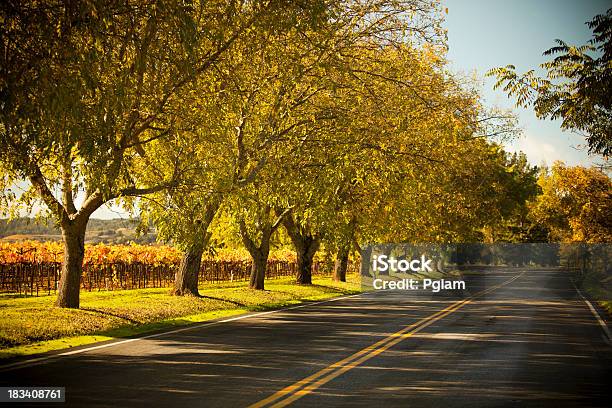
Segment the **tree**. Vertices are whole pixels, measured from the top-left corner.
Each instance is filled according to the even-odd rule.
[[[202,255],[210,239],[209,226],[213,221],[227,193],[237,181],[239,174],[232,143],[236,134],[236,118],[228,115],[235,107],[230,101],[216,97],[221,85],[215,74],[202,76],[182,96],[182,102],[186,108],[174,122],[175,134],[163,140],[157,140],[147,146],[146,155],[137,158],[139,180],[163,180],[168,173],[176,173],[177,182],[174,187],[143,196],[138,201],[122,200],[124,207],[140,212],[141,225],[155,224],[158,240],[170,241],[184,253],[175,278],[174,295],[198,295],[198,279]]]
[[[250,167],[257,171],[249,173],[254,177],[247,177],[248,183],[242,183],[232,190],[229,205],[238,225],[241,239],[252,258],[251,289],[263,289],[271,236],[287,217],[292,207],[285,207],[276,213],[272,210],[288,204],[282,197],[287,193],[282,183],[286,178],[299,176],[296,171],[287,171],[287,162],[293,162],[301,155],[300,148],[308,138],[315,137],[333,118],[325,107],[317,105],[318,95],[328,89],[325,66],[334,55],[331,43],[337,42],[338,32],[317,26],[306,26],[304,31],[292,30],[245,43],[245,50],[240,57],[242,63],[239,71],[234,70],[229,86],[234,94],[247,92],[241,112],[240,138],[235,145],[238,149],[237,162],[249,163]],[[261,49],[254,49],[253,42],[262,44]],[[306,36],[314,37],[305,41]]]
[[[488,112],[482,108],[477,94],[445,71],[445,61],[436,50],[428,47],[418,50],[407,46],[382,48],[369,53],[364,63],[353,65],[353,72],[359,79],[344,87],[346,96],[339,102],[346,110],[353,109],[342,132],[353,147],[333,167],[336,199],[331,207],[333,218],[325,239],[326,244],[338,250],[338,264],[347,258],[346,252],[358,242],[360,251],[367,242],[452,242],[482,238],[481,228],[492,219],[491,212],[502,206],[501,197],[508,198],[509,194],[500,195],[507,170],[499,147],[489,142],[488,138],[511,135],[515,130],[513,116],[499,112]],[[338,279],[343,275],[340,267]]]
[[[282,166],[282,160],[274,162],[272,158],[258,175],[257,180],[247,186],[235,190],[226,199],[227,218],[224,222],[223,228],[227,236],[227,231],[237,230],[236,234],[250,255],[252,262],[249,285],[251,289],[263,290],[265,286],[265,278],[268,260],[272,243],[272,238],[290,209],[275,214],[274,208],[283,202],[282,196],[284,192],[279,188],[278,177],[276,173],[278,166]]]
[[[348,253],[347,247],[355,222],[345,209],[346,195],[350,195],[351,185],[372,162],[378,160],[387,143],[384,139],[391,136],[386,130],[399,125],[389,120],[383,107],[389,106],[379,94],[380,84],[401,83],[410,93],[408,100],[420,99],[418,87],[396,78],[387,78],[370,69],[372,64],[379,68],[385,66],[378,59],[377,50],[398,48],[405,50],[403,55],[418,54],[417,47],[424,44],[434,44],[431,48],[441,46],[438,28],[439,13],[432,5],[419,2],[401,2],[387,8],[382,1],[347,7],[347,11],[357,16],[345,22],[351,29],[342,28],[340,37],[331,49],[335,57],[326,62],[326,73],[329,83],[328,87],[315,102],[320,106],[326,106],[332,118],[328,126],[308,135],[304,140],[289,172],[300,176],[286,188],[290,212],[282,221],[297,253],[298,273],[296,279],[299,284],[311,284],[311,268],[314,257],[326,236],[342,250],[339,260],[339,280],[341,278]],[[406,99],[399,104],[407,104]],[[277,214],[284,209],[277,209]]]
[[[253,184],[262,170],[274,163],[296,159],[299,163],[302,155],[313,152],[304,147],[324,131],[335,118],[324,103],[337,85],[328,80],[328,74],[345,68],[352,60],[342,60],[352,49],[372,47],[366,40],[378,38],[377,43],[399,41],[410,27],[412,37],[425,36],[438,29],[436,14],[429,15],[433,7],[420,0],[402,1],[367,1],[352,2],[326,2],[324,10],[314,19],[306,13],[299,14],[294,20],[303,23],[287,27],[281,24],[250,31],[248,35],[236,42],[232,52],[225,55],[225,59],[216,65],[215,78],[217,84],[209,97],[222,102],[215,108],[219,113],[218,120],[227,124],[225,132],[220,132],[222,144],[233,159],[227,167],[218,167],[226,180],[221,190],[207,187],[207,182],[197,181],[197,176],[189,183],[199,185],[190,194],[172,202],[190,207],[194,200],[200,203],[199,209],[209,208],[204,204],[213,189],[223,202],[229,195],[240,195],[240,190]],[[191,218],[181,218],[183,213],[197,215],[190,210],[167,213],[163,206],[158,208],[156,222],[163,224],[193,226]],[[202,136],[197,143],[215,148],[205,140],[211,129],[218,129],[216,121],[197,119],[197,130]],[[190,242],[201,240],[197,234],[183,234],[179,237],[168,236],[187,250],[201,251],[202,247],[184,243],[184,239]],[[258,221],[268,207],[273,208],[276,204],[258,200],[262,207],[250,213],[255,216],[252,224],[267,225]],[[244,241],[252,240],[249,221],[242,216]],[[197,287],[192,287],[184,292],[197,294]],[[412,19],[403,18],[412,13],[420,17]],[[201,222],[199,229],[206,232],[207,226]],[[289,207],[280,209],[281,214],[294,204],[287,203]],[[176,288],[185,286],[177,281]],[[161,231],[173,231],[162,226]],[[193,266],[191,274],[198,273]],[[164,198],[155,202],[167,202]]]
[[[305,125],[321,118],[301,112],[307,101],[318,89],[305,79],[321,68],[317,58],[328,50],[320,51],[318,44],[303,41],[302,34],[316,29],[320,19],[328,18],[329,8],[319,8],[319,1],[303,4],[289,4],[266,15],[267,20],[254,23],[252,29],[235,41],[232,48],[216,64],[212,73],[194,82],[192,88],[183,94],[183,103],[190,108],[180,119],[182,132],[179,140],[168,148],[157,144],[147,160],[141,159],[145,170],[142,174],[144,179],[160,179],[183,156],[190,157],[189,170],[181,173],[180,186],[171,190],[162,191],[144,200],[140,205],[144,220],[152,220],[158,229],[160,238],[171,240],[184,251],[184,259],[176,276],[174,294],[198,295],[198,277],[201,257],[210,237],[209,228],[217,211],[229,197],[237,197],[241,190],[250,186],[269,162],[280,160],[291,145],[288,141],[295,139]],[[261,253],[254,260],[256,266],[263,263]]]
[[[283,218],[284,214],[282,213],[274,219],[270,218],[273,213],[271,207],[265,205],[262,211],[253,217],[257,225],[261,225],[258,231],[260,235],[259,239],[251,237],[254,236],[249,231],[246,222],[242,217],[239,221],[240,233],[244,244],[252,258],[252,268],[250,277],[249,288],[263,290],[268,257],[269,257],[270,246],[272,234],[275,232]]]
[[[499,147],[488,142],[487,137],[514,132],[513,117],[487,114],[479,105],[477,94],[465,89],[445,73],[443,60],[431,47],[418,50],[406,45],[361,50],[345,74],[338,73],[339,79],[331,76],[339,85],[327,103],[335,114],[333,124],[315,138],[309,138],[300,155],[284,168],[300,177],[286,177],[294,183],[285,189],[293,206],[290,214],[283,222],[298,254],[298,283],[308,283],[313,256],[321,245],[337,254],[336,279],[344,279],[349,253],[357,242],[447,242],[459,239],[477,239],[482,237],[481,229],[490,221],[492,211],[506,213],[502,199],[507,200],[510,193],[502,189],[508,170]]]
[[[533,69],[521,75],[517,74],[513,65],[491,69],[487,75],[497,77],[495,88],[502,87],[509,97],[516,97],[518,106],[526,107],[533,104],[536,115],[540,118],[562,119],[562,128],[579,132],[584,132],[590,153],[600,154],[607,158],[612,150],[612,8],[605,14],[596,16],[587,24],[593,31],[593,38],[588,44],[580,46],[571,46],[561,40],[556,40],[558,45],[547,50],[544,55],[557,57],[541,65],[547,73],[545,78],[538,77]],[[587,52],[597,52],[598,56],[591,56]]]
[[[488,243],[503,242],[531,242],[538,237],[535,234],[534,226],[529,217],[529,203],[541,192],[537,183],[538,167],[529,165],[525,153],[509,154],[502,150],[498,150],[498,153],[485,171],[492,179],[488,184],[494,193],[495,205],[490,207],[488,220],[483,229],[483,240]]]
[[[538,183],[543,191],[531,206],[531,217],[550,231],[550,240],[554,242],[570,242],[609,243],[612,238],[612,182],[606,174],[593,168],[587,168],[580,166],[568,167],[557,161],[550,170],[541,172]]]
[[[95,210],[110,200],[155,193],[177,185],[178,175],[171,171],[162,174],[154,183],[138,176],[138,156],[146,155],[147,146],[175,134],[174,123],[182,108],[180,94],[198,78],[208,72],[241,34],[281,3],[276,1],[239,4],[235,2],[196,2],[191,5],[182,1],[77,2],[57,0],[50,3],[5,1],[0,7],[2,23],[0,34],[3,49],[0,75],[0,146],[4,188],[24,179],[32,185],[29,192],[18,197],[9,189],[3,193],[4,203],[10,206],[19,201],[31,206],[41,201],[62,229],[65,251],[57,302],[58,307],[79,307],[79,290],[84,250],[84,235],[89,218]]]

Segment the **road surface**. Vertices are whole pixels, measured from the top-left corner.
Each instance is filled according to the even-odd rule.
[[[0,367],[0,386],[65,386],[67,406],[105,407],[267,407],[271,406],[324,407],[498,407],[507,406],[560,407],[609,406],[612,373],[610,367],[611,350],[601,326],[562,271],[543,270],[499,269],[467,280],[469,290],[459,299],[442,296],[410,297],[400,291],[375,292],[289,310],[257,315],[225,323],[190,329],[83,351],[71,355],[40,360],[32,365],[24,364]]]

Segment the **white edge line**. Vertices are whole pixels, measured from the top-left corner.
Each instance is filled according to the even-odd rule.
[[[187,331],[249,318],[262,316],[322,304],[360,296],[370,292],[365,292],[352,295],[344,296],[326,300],[310,303],[306,303],[294,306],[268,311],[249,314],[245,314],[217,321],[199,324],[154,334],[112,342],[105,344],[55,354],[0,366],[0,372],[9,371],[18,368],[40,365],[47,361],[100,349],[116,346],[136,341],[150,339]]]
[[[585,298],[582,293],[578,288],[572,280],[572,284],[579,295],[586,304],[593,315],[598,322],[605,334],[608,340],[608,341],[612,342],[612,336],[608,327],[605,321],[601,317],[590,301]]]

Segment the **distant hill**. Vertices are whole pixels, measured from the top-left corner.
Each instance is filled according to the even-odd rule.
[[[156,236],[154,229],[144,235],[138,235],[136,232],[136,227],[139,223],[139,219],[124,219],[118,218],[109,220],[91,219],[88,224],[86,235],[86,243],[92,243],[125,244],[133,241],[142,244],[155,242]],[[46,241],[61,240],[61,230],[52,224],[45,224],[41,221],[37,221],[31,218],[24,218],[10,220],[4,219],[0,219],[0,240],[5,241],[35,240],[40,241]]]

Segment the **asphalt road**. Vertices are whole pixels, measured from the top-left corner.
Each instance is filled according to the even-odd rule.
[[[104,407],[232,407],[253,406],[356,407],[486,407],[509,406],[557,407],[609,406],[612,374],[610,366],[612,347],[605,341],[602,328],[563,272],[553,270],[523,271],[519,269],[505,269],[467,278],[468,290],[460,297],[430,296],[412,297],[403,292],[377,292],[285,311],[270,313],[210,326],[190,329],[41,361],[36,364],[0,368],[0,386],[65,386],[67,406]]]

